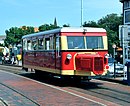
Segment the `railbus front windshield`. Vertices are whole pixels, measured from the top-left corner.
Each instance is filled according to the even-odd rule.
[[[81,36],[68,36],[67,39],[68,49],[104,49],[103,40],[102,36],[85,36],[87,37]]]

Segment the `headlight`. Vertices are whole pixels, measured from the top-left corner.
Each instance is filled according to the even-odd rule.
[[[70,60],[72,57],[72,55],[71,54],[67,54],[67,57],[66,58]]]

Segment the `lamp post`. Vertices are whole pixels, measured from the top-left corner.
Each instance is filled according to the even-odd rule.
[[[114,54],[113,52],[114,62],[114,78],[116,78],[116,71],[115,62],[116,62],[115,58],[115,54],[116,44],[114,44],[112,45],[113,49]]]
[[[115,60],[115,51],[116,45],[114,44],[112,45],[113,49],[113,56]]]
[[[83,0],[81,0],[81,28],[83,25]]]

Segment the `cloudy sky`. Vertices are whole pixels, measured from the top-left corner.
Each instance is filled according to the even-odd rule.
[[[29,26],[33,26],[37,27],[44,24],[53,24],[54,22],[54,18],[56,17],[58,25],[61,26],[64,24],[70,24],[70,26],[80,26],[81,22],[81,0],[0,0],[0,35],[1,35],[5,34],[5,30],[7,30],[12,27],[19,27],[24,25]],[[119,2],[119,0],[83,0],[83,22],[86,21],[96,21],[107,15],[107,14],[116,13],[120,15],[122,12],[122,3]]]

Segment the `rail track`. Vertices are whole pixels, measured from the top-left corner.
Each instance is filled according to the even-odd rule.
[[[21,106],[23,102],[25,104],[23,105],[29,106],[28,104],[30,104],[30,106],[37,106],[41,106],[39,104],[25,95],[15,89],[11,88],[11,87],[4,84],[0,82],[0,86],[1,88],[0,89],[0,93],[2,94],[3,98],[0,97],[0,106],[2,105],[3,106],[10,106],[14,104],[16,104],[17,101],[17,105],[15,106]],[[7,100],[13,102],[11,103],[7,103],[9,102],[5,101],[6,98]],[[6,96],[9,95],[13,97]],[[17,98],[14,96],[17,95]],[[1,90],[2,89],[4,89],[4,93],[3,90]],[[17,99],[16,101],[14,100]]]
[[[89,82],[83,81],[80,83],[76,83],[72,80],[66,81],[62,81],[61,83],[60,79],[52,78],[48,76],[41,76],[39,77],[34,74],[35,73],[22,71],[21,67],[17,67],[7,66],[0,65],[0,70],[2,70],[10,72],[21,75],[22,76],[33,79],[34,80],[38,81],[42,83],[44,83],[55,86],[59,88],[70,92],[70,91],[77,94],[84,95],[85,98],[87,94],[87,98],[89,98],[93,100],[95,99],[95,97],[101,100],[103,100],[111,102],[116,104],[118,105],[116,106],[121,105],[129,106],[130,102],[130,90],[129,86],[111,82],[98,80],[92,80]]]

